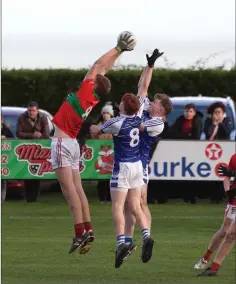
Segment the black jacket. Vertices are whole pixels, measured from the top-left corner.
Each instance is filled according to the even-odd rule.
[[[224,118],[223,122],[219,124],[218,132],[217,133],[215,137],[215,140],[227,140],[230,138],[230,134],[233,129],[233,123],[231,118],[229,117],[225,117],[227,118]],[[216,126],[212,123],[212,119],[211,118],[207,118],[205,121],[204,126],[204,130],[203,130],[206,136],[206,140],[209,140]]]
[[[182,131],[183,125],[185,120],[184,115],[182,115],[176,119],[176,120],[173,125],[169,128],[168,133],[168,135],[167,135],[169,139],[182,139],[187,140],[185,139],[192,140],[200,140],[200,138],[202,130],[202,117],[203,115],[199,112],[197,112],[193,119],[191,132],[189,133],[185,133]]]
[[[7,138],[14,138],[14,137],[10,129],[3,123],[2,122],[1,131],[1,135],[6,137]]]

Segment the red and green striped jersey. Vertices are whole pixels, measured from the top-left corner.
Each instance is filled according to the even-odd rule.
[[[229,165],[228,167],[233,170],[236,170],[236,154],[233,154],[230,160]],[[232,183],[231,184],[231,189],[232,189],[236,188],[236,177],[234,177],[234,179]],[[236,206],[236,197],[231,201],[233,202],[229,202],[231,205]]]
[[[70,93],[65,100],[54,117],[52,121],[56,126],[72,138],[76,138],[77,135],[84,121],[87,117],[93,108],[99,101],[99,97],[94,91],[94,80],[85,80],[82,84],[80,89],[75,93]]]

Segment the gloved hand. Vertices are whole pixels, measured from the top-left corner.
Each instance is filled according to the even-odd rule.
[[[157,50],[156,48],[153,52],[153,53],[149,58],[149,56],[147,53],[146,56],[148,64],[149,67],[152,68],[154,67],[155,62],[158,58],[164,54],[164,52],[159,52],[158,48]]]
[[[136,40],[132,33],[127,31],[128,32],[125,32],[121,33],[118,37],[116,49],[120,52],[127,51],[132,51],[136,45]]]
[[[235,176],[236,178],[236,171],[228,168],[222,165],[218,167],[218,174],[221,176],[233,177]]]

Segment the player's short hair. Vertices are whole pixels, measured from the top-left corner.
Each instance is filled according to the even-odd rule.
[[[96,77],[95,82],[95,91],[101,98],[102,100],[105,96],[107,99],[107,96],[109,93],[111,89],[111,84],[110,80],[106,77],[102,75],[98,74]]]
[[[167,95],[163,93],[158,93],[154,96],[154,100],[160,100],[161,104],[164,109],[165,113],[165,115],[167,115],[172,111],[173,107],[173,105],[168,95]]]
[[[196,113],[196,105],[192,103],[188,103],[190,104],[186,104],[184,108],[186,110],[193,109]]]
[[[33,101],[32,101],[28,103],[27,108],[36,107],[38,110],[39,107],[37,102]]]
[[[126,93],[121,99],[124,105],[124,110],[127,115],[133,115],[138,112],[138,111],[140,107],[140,103],[138,97],[131,93]]]

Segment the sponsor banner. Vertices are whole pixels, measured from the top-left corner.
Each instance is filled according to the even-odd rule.
[[[161,141],[157,146],[149,167],[150,179],[155,180],[222,180],[217,173],[217,167],[221,164],[228,164],[231,157],[235,152],[235,142],[184,141],[178,141]],[[56,177],[51,166],[50,140],[7,140],[3,139],[1,145],[1,177],[4,179],[55,179]],[[81,152],[80,169],[82,179],[109,179],[111,174],[114,159],[113,142],[108,140],[88,140]]]
[[[1,177],[4,179],[57,179],[51,165],[51,153],[50,148],[51,140],[7,140],[3,139],[1,145]],[[80,165],[80,171],[82,179],[109,179],[111,174],[114,160],[113,145],[113,141],[105,140],[88,140],[86,145],[82,147]]]
[[[161,141],[158,145],[150,163],[149,171],[151,180],[217,180],[223,180],[217,173],[217,168],[222,164],[227,165],[231,157],[236,152],[236,146],[235,142],[226,142],[196,141]]]

